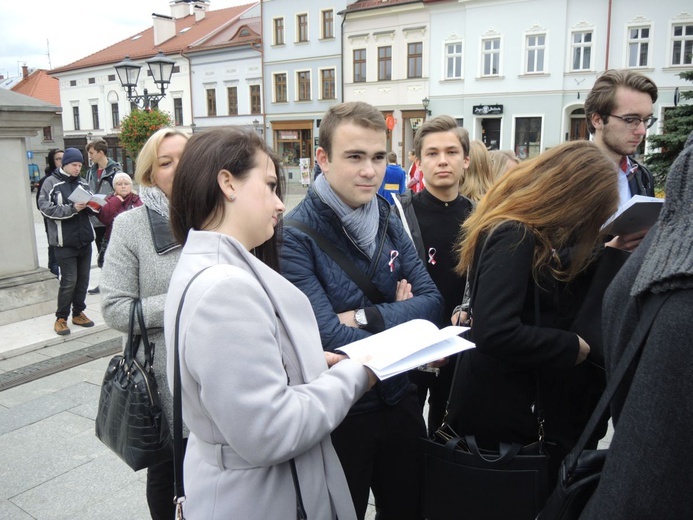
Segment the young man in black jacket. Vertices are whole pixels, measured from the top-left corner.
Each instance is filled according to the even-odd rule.
[[[473,202],[459,193],[459,185],[469,164],[469,135],[465,129],[457,126],[455,120],[448,116],[438,116],[425,122],[417,131],[414,143],[416,165],[423,173],[425,185],[424,191],[414,194],[407,192],[397,202],[402,201],[399,209],[419,256],[444,299],[444,312],[439,327],[450,325],[450,319],[456,306],[462,303],[466,279],[456,274],[457,255],[455,251],[455,245],[461,226],[473,209]],[[429,366],[433,371],[414,370],[409,373],[411,381],[417,385],[420,404],[423,409],[429,391],[428,432],[431,436],[442,423],[454,371],[455,356],[440,367]]]
[[[67,321],[72,306],[72,323],[84,327],[90,327],[95,324],[84,313],[86,306],[85,300],[88,286],[91,266],[92,244],[94,240],[94,231],[88,216],[99,212],[86,203],[76,203],[69,200],[70,195],[80,186],[90,194],[89,186],[79,177],[83,161],[82,153],[77,148],[67,148],[63,156],[63,166],[43,183],[39,197],[39,208],[43,216],[47,219],[48,241],[54,247],[61,274],[54,331],[59,335],[71,334]]]

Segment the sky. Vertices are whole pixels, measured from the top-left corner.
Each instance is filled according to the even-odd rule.
[[[31,69],[50,69],[66,65],[109,46],[152,26],[152,13],[170,15],[169,0],[115,0],[108,2],[101,0],[27,0],[23,1],[3,1],[0,17],[0,74],[7,78],[21,75],[21,67],[25,64]],[[216,10],[250,3],[254,0],[210,0],[210,10]]]

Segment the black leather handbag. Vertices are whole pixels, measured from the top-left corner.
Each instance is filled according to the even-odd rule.
[[[148,339],[140,300],[138,299],[131,304],[128,337],[123,354],[114,356],[111,360],[106,371],[102,385],[95,425],[96,436],[135,471],[169,460],[173,458],[173,444],[171,432],[161,406],[157,383],[153,371],[153,348]],[[144,366],[135,358],[140,344],[144,345]],[[135,323],[139,323],[139,334],[135,334]]]
[[[473,436],[458,437],[448,425],[444,424],[434,435],[434,439],[421,439],[422,465],[422,515],[428,520],[457,520],[461,518],[497,520],[502,518],[533,519],[544,504],[547,492],[548,457],[543,448],[543,441],[538,441],[526,446],[500,443],[498,450],[489,451],[479,448]]]
[[[654,295],[643,309],[642,316],[607,385],[589,421],[572,451],[565,457],[559,469],[558,482],[541,513],[537,516],[537,520],[577,520],[599,484],[603,467],[608,455],[608,449],[587,450],[585,447],[594,434],[598,424],[607,412],[611,401],[623,382],[625,375],[635,369],[649,331],[659,310],[671,293]]]

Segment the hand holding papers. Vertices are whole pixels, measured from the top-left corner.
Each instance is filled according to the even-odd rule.
[[[459,334],[466,331],[469,327],[449,326],[439,330],[434,324],[426,320],[418,319],[407,322],[371,336],[336,349],[354,359],[369,359],[364,364],[372,370],[381,381],[416,367],[474,347],[474,344],[460,337]]]
[[[609,235],[625,235],[648,229],[653,226],[657,219],[663,205],[664,199],[639,195],[634,195],[627,203],[620,207],[616,213],[602,226],[601,230]]]
[[[105,200],[106,196],[101,194],[93,195],[86,190],[82,186],[78,186],[70,195],[68,198],[71,201],[76,204],[82,203],[83,204],[95,203],[98,205],[97,209],[105,205]]]

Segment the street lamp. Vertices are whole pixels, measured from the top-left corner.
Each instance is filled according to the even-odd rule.
[[[254,119],[252,123],[255,130],[259,135],[260,131],[259,128],[260,126],[260,121],[259,123],[258,119]]]
[[[428,116],[432,115],[432,112],[428,109],[430,102],[429,98],[426,97],[422,99],[422,104],[425,111]]]
[[[157,105],[160,99],[164,98],[166,89],[170,83],[171,78],[175,62],[166,56],[160,51],[156,56],[145,61],[147,64],[155,84],[159,87],[160,92],[157,94],[150,95],[145,87],[141,96],[137,94],[136,88],[141,66],[131,61],[128,55],[119,63],[115,67],[120,82],[122,87],[127,90],[127,96],[130,101],[145,109],[149,109],[151,105]]]

